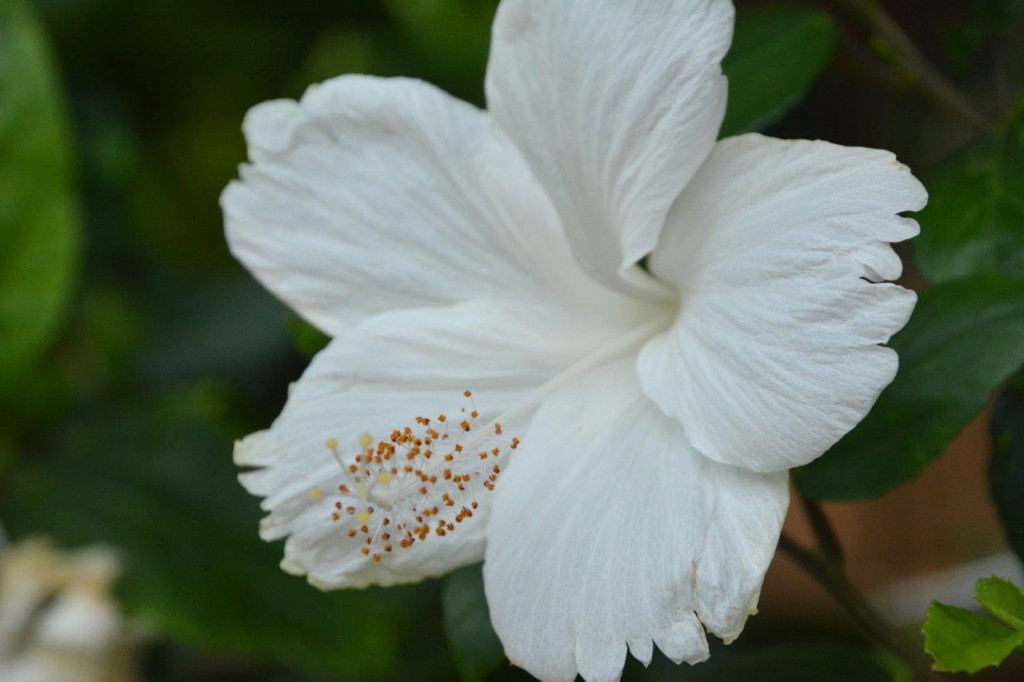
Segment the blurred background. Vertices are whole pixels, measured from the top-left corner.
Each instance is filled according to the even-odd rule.
[[[227,252],[217,197],[247,156],[239,127],[247,108],[266,99],[300,96],[306,85],[348,72],[420,77],[480,106],[494,0],[36,0],[0,0],[0,167],[25,139],[56,146],[47,168],[0,172],[0,215],[18,202],[44,203],[60,226],[1,277],[19,283],[0,298],[0,310],[42,315],[32,348],[0,362],[0,518],[13,546],[4,561],[0,612],[0,652],[57,651],[51,680],[75,679],[66,667],[95,670],[94,680],[294,681],[518,678],[518,671],[477,662],[501,657],[481,610],[478,569],[410,587],[323,594],[277,569],[282,547],[258,540],[259,504],[237,485],[232,440],[269,425],[285,401],[287,388],[324,341],[255,283]],[[769,134],[891,149],[916,171],[925,171],[979,133],[970,122],[937,104],[889,66],[884,49],[842,3],[805,3],[792,13],[759,22],[765,3],[739,1],[747,43],[793,37],[773,47],[807,68],[798,92],[755,121],[730,105],[732,131],[766,127]],[[1006,576],[1019,579],[989,498],[986,464],[990,446],[986,419],[970,426],[940,461],[912,484],[874,502],[826,506],[847,549],[852,575],[894,619],[916,629],[931,597],[956,601],[977,575],[957,576],[964,563],[990,560]],[[1024,81],[1022,2],[893,0],[884,4],[931,60],[985,113],[1005,112]],[[787,557],[777,557],[760,608],[741,641],[716,659],[755,649],[799,663],[803,655],[823,656],[849,671],[863,664],[850,648],[864,642],[855,625]],[[47,101],[21,120],[9,115],[31,75]],[[693,672],[656,663],[646,676],[630,665],[633,679],[698,679]],[[810,538],[800,505],[794,505],[788,530],[798,539]],[[827,641],[810,655],[772,645]],[[0,232],[0,259],[17,246]],[[453,654],[445,629],[470,655]],[[59,623],[28,642],[46,618]],[[1019,666],[1000,670],[1006,680],[1024,673]],[[907,284],[925,286],[911,267]]]

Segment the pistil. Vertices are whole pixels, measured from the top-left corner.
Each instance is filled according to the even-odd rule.
[[[507,454],[519,446],[519,438],[505,436],[501,422],[482,424],[470,390],[463,395],[470,402],[455,419],[440,413],[436,418],[416,417],[413,425],[393,430],[386,440],[377,440],[365,432],[360,438],[360,451],[352,458],[344,458],[337,439],[327,440],[326,446],[339,464],[342,477],[331,518],[347,526],[346,536],[360,542],[359,553],[379,563],[388,555],[435,537],[444,537],[456,531],[460,524],[473,517],[479,507],[478,494],[494,490]],[[319,497],[322,493],[314,488],[310,496]]]

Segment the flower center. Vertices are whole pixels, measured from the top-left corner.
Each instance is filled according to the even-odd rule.
[[[442,413],[433,420],[421,416],[415,418],[415,425],[393,430],[387,440],[376,440],[366,432],[360,437],[360,452],[354,458],[344,459],[336,439],[327,440],[326,445],[342,469],[342,482],[338,487],[339,497],[331,518],[348,526],[347,536],[361,541],[360,552],[378,562],[394,551],[408,548],[433,536],[443,537],[455,531],[461,523],[473,516],[479,505],[476,494],[493,491],[502,470],[501,463],[510,451],[519,447],[519,438],[505,436],[501,423],[482,424],[470,392],[463,394],[469,402],[454,419]],[[313,489],[311,496],[319,498],[320,492]]]

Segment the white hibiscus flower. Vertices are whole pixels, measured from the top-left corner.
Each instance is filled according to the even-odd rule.
[[[415,581],[482,559],[491,618],[511,661],[544,680],[617,680],[628,651],[646,663],[656,645],[673,660],[696,662],[708,657],[704,628],[728,641],[736,637],[754,607],[787,510],[787,470],[814,460],[862,418],[897,371],[897,356],[881,344],[906,323],[915,295],[888,282],[901,274],[901,261],[888,244],[913,237],[919,226],[898,213],[923,208],[927,193],[906,168],[884,151],[747,135],[715,142],[728,95],[720,63],[731,42],[734,9],[728,0],[504,0],[497,14],[487,78],[488,111],[481,111],[419,81],[347,76],[310,88],[300,102],[275,100],[252,109],[244,122],[251,161],[222,197],[231,249],[262,283],[333,339],[296,385],[275,425],[238,443],[235,455],[247,490],[265,498],[264,539],[286,539],[283,567],[326,589]]]

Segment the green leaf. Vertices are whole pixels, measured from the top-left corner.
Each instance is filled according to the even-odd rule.
[[[820,459],[797,471],[797,483],[803,495],[815,500],[852,500],[878,497],[906,483],[919,474],[987,403],[991,395],[1024,361],[1024,280],[993,276],[946,283],[924,292],[908,325],[892,339],[890,346],[900,354],[900,370],[894,382],[885,390],[868,416]]]
[[[828,64],[838,37],[838,30],[827,13],[819,10],[782,7],[772,7],[738,13],[732,48],[721,65],[729,80],[729,98],[727,111],[720,135],[724,137],[762,129],[779,119],[798,104]]]
[[[923,274],[934,283],[996,272],[1024,278],[1024,113],[1011,124],[990,139],[975,144],[949,160],[925,178],[930,194],[928,206],[918,215],[922,233],[914,242],[916,261]]]
[[[1006,390],[997,401],[992,417],[992,433],[993,451],[989,469],[989,478],[993,499],[1011,546],[1020,557],[1024,560],[1024,386],[1015,386]]]
[[[224,419],[225,400],[218,392],[206,389],[162,397],[159,402],[124,405],[77,420],[30,464],[9,473],[0,514],[14,538],[46,533],[67,547],[104,542],[117,548],[126,562],[121,597],[130,613],[166,635],[245,660],[291,665],[344,680],[415,677],[418,665],[447,671],[443,636],[434,627],[435,595],[430,585],[324,593],[279,569],[282,546],[260,541],[258,500],[248,495],[236,481],[238,472],[231,460],[231,437],[216,421]]]
[[[305,357],[311,358],[325,348],[330,341],[331,338],[301,318],[294,316],[288,320],[288,330],[294,344]]]
[[[460,569],[446,577],[443,584],[443,596],[445,630],[460,678],[467,682],[477,682],[484,679],[492,672],[507,664],[502,646],[491,625],[488,608],[484,592],[482,566],[476,565]]]
[[[1012,630],[985,617],[960,608],[933,602],[928,612],[927,619],[922,629],[925,639],[925,650],[936,659],[936,669],[948,672],[963,672],[974,673],[984,668],[1000,664],[1018,647],[1024,644],[1024,632]]]
[[[0,255],[0,398],[11,396],[17,388],[15,382],[31,376],[31,367],[54,336],[66,308],[78,254],[79,220],[72,182],[67,115],[52,56],[40,26],[24,0],[6,0],[0,4]]]
[[[1017,630],[1024,629],[1024,592],[1012,583],[1004,579],[994,576],[978,580],[976,587],[976,595],[979,602],[991,613],[1005,624]]]
[[[449,91],[476,104],[484,104],[483,85],[491,35],[490,30],[497,6],[497,0],[419,0],[412,2],[405,0],[385,0],[384,7],[397,21],[403,39],[401,48],[414,50],[407,58],[407,65],[412,71],[409,75],[422,77],[431,82],[442,82]]]

